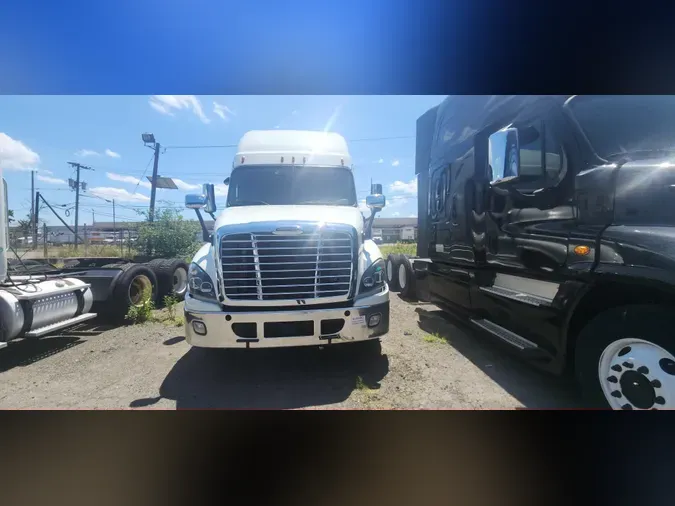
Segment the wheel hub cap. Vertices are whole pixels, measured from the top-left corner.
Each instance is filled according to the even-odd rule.
[[[644,375],[634,371],[628,371],[622,374],[619,384],[622,393],[630,404],[639,409],[648,409],[654,406],[654,401],[656,397],[655,389]]]
[[[653,343],[644,340],[631,338],[618,340],[608,345],[601,355],[598,370],[600,383],[607,402],[612,408],[628,410],[637,409],[675,409],[675,357],[665,349]]]

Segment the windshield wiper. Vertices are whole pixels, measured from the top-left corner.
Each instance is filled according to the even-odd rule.
[[[262,200],[237,200],[232,203],[231,202],[231,206],[235,206],[258,205],[272,205],[267,202]]]

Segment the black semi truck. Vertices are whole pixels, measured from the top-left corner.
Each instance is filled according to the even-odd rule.
[[[591,405],[616,409],[671,409],[675,407],[675,96],[452,96],[417,119],[416,173],[418,178],[418,258],[389,257],[387,273],[391,288],[432,302],[480,331],[499,339],[535,366],[557,374],[574,373]]]

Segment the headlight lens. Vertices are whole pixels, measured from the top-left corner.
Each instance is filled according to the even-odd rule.
[[[214,282],[205,271],[195,263],[191,263],[189,267],[188,276],[188,288],[190,295],[197,299],[212,301],[217,299]]]
[[[385,277],[384,272],[385,264],[383,259],[377,259],[371,266],[367,268],[361,280],[361,286],[359,292],[362,294],[368,292],[372,292],[377,290],[384,286],[385,282]]]

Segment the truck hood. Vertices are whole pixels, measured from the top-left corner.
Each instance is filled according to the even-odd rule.
[[[344,206],[306,205],[290,206],[256,205],[225,208],[217,219],[215,225],[215,230],[227,225],[241,225],[265,222],[290,221],[312,221],[348,225],[355,228],[359,237],[362,232],[364,225],[363,215],[357,208]]]

